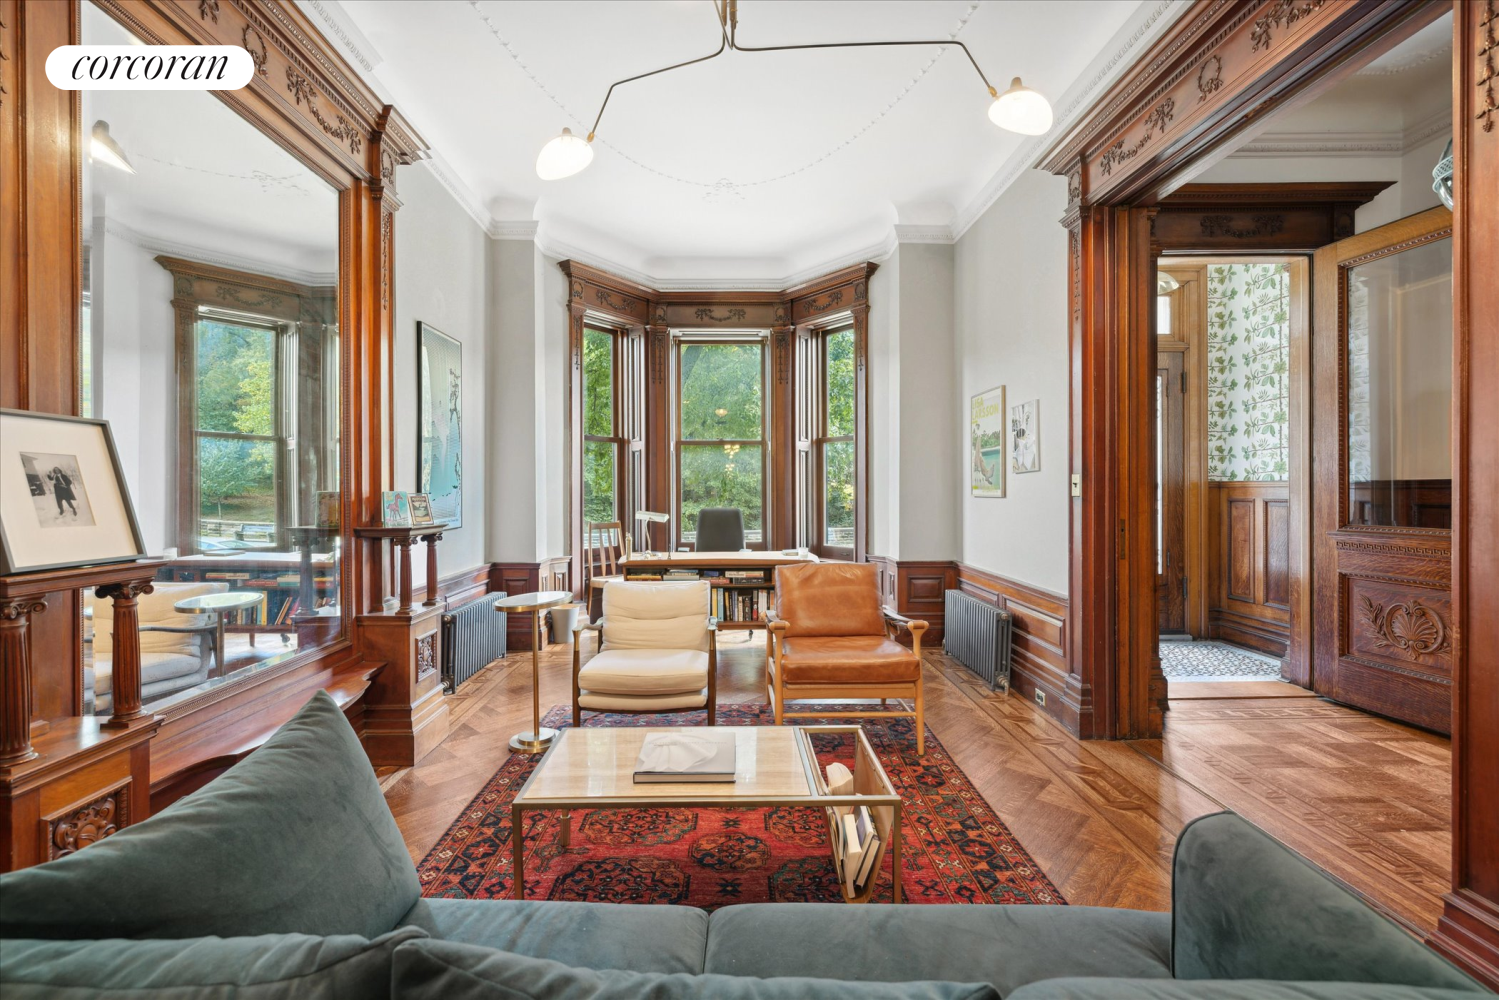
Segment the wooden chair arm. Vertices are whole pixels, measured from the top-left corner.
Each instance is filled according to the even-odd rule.
[[[601,631],[605,623],[605,619],[601,618],[596,622],[580,622],[575,624],[573,631],[575,636],[588,631]]]
[[[710,615],[707,619],[707,630],[710,632],[716,632],[718,629],[718,621],[716,617]]]
[[[779,619],[767,619],[767,629],[772,632],[783,633],[789,629],[790,623],[787,621]]]
[[[904,628],[913,633],[923,632],[929,628],[929,623],[923,620],[908,618],[888,608],[881,609],[887,623],[898,628]]]

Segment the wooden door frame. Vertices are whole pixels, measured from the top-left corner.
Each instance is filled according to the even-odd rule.
[[[1071,472],[1081,478],[1081,494],[1071,500],[1067,705],[1085,738],[1159,735],[1162,720],[1150,681],[1158,673],[1150,630],[1137,630],[1141,601],[1131,601],[1128,586],[1151,555],[1150,521],[1140,518],[1139,494],[1151,488],[1136,438],[1142,401],[1121,389],[1145,383],[1140,345],[1150,326],[1137,301],[1154,286],[1154,259],[1137,251],[1154,205],[1274,109],[1308,99],[1449,11],[1454,11],[1454,158],[1459,179],[1454,226],[1454,599],[1455,603],[1454,884],[1432,944],[1490,984],[1499,987],[1499,707],[1499,585],[1489,568],[1499,563],[1499,461],[1492,448],[1472,447],[1473,428],[1499,423],[1499,341],[1471,335],[1499,313],[1499,285],[1487,279],[1499,264],[1499,113],[1489,81],[1499,60],[1494,47],[1499,1],[1375,0],[1357,4],[1286,0],[1200,0],[1041,157],[1044,169],[1068,178],[1069,267]]]
[[[1172,392],[1179,397],[1179,418],[1180,454],[1175,458],[1181,465],[1178,500],[1180,507],[1176,519],[1180,522],[1181,544],[1174,552],[1177,561],[1176,572],[1181,582],[1181,607],[1182,634],[1188,634],[1187,559],[1186,513],[1187,497],[1186,470],[1188,440],[1185,423],[1188,411],[1186,375],[1189,355],[1187,342],[1173,339],[1163,342],[1158,335],[1157,345],[1156,378],[1160,379],[1162,368],[1169,370],[1174,362],[1180,376],[1178,384],[1166,383],[1160,390],[1163,405]],[[1160,491],[1162,511],[1159,520],[1163,527],[1170,522],[1167,490],[1163,486]],[[1158,558],[1157,587],[1157,627],[1160,634],[1160,574]],[[1173,457],[1168,450],[1163,455],[1162,465],[1169,465]],[[1165,422],[1158,409],[1157,418],[1164,427]],[[1166,548],[1168,556],[1174,551]]]

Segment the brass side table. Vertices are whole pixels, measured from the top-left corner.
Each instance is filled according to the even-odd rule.
[[[531,612],[533,617],[532,640],[533,692],[533,730],[514,735],[508,743],[513,751],[534,754],[544,752],[558,735],[558,730],[541,727],[539,701],[539,651],[541,632],[541,615],[544,610],[573,601],[573,594],[563,591],[543,591],[510,596],[496,600],[494,610],[506,612]]]
[[[225,652],[226,619],[228,615],[257,606],[266,599],[262,592],[242,591],[229,591],[181,599],[174,604],[174,612],[194,615],[213,613],[216,617],[215,648],[216,669],[219,676],[226,675]],[[252,647],[254,642],[252,632],[251,637]]]

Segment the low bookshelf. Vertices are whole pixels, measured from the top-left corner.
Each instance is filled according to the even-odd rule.
[[[633,553],[620,563],[625,580],[680,581],[706,580],[711,586],[711,610],[721,629],[763,629],[773,605],[775,569],[780,566],[816,561],[817,557],[807,553],[771,552],[680,552],[676,553]]]

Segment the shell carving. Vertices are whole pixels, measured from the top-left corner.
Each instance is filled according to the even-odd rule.
[[[1407,603],[1395,603],[1386,608],[1373,602],[1369,597],[1363,597],[1361,614],[1376,648],[1391,648],[1420,655],[1428,655],[1445,651],[1450,648],[1447,626],[1438,613],[1413,599]]]

